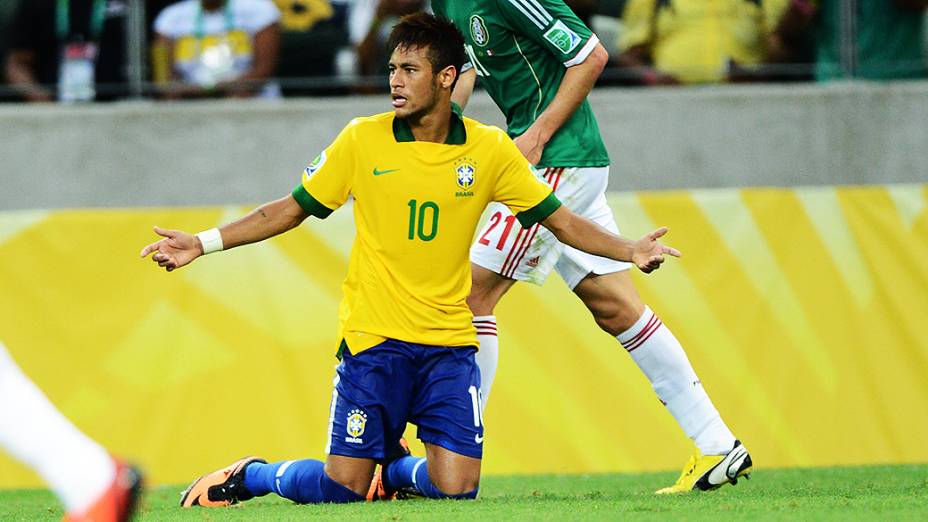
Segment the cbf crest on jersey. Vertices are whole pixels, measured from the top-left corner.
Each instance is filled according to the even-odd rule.
[[[466,197],[473,196],[473,193],[470,189],[475,185],[476,177],[476,163],[470,158],[460,158],[454,162],[454,170],[456,177],[457,186],[461,188],[461,191],[456,192],[456,197]]]
[[[367,419],[367,414],[362,410],[354,409],[349,412],[346,423],[346,431],[348,436],[344,438],[346,442],[357,443],[363,443],[363,439],[361,437],[365,430]]]
[[[486,46],[489,41],[489,34],[484,20],[478,15],[472,15],[470,18],[470,31],[473,42],[481,47]]]
[[[322,167],[326,160],[326,156],[325,151],[322,151],[314,160],[311,164],[304,169],[304,173],[306,178],[310,177],[317,171]]]

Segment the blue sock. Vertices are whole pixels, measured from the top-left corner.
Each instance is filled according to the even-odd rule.
[[[424,496],[428,498],[440,499],[444,498],[461,499],[476,499],[479,488],[473,490],[473,491],[455,495],[446,494],[441,491],[433,484],[428,475],[426,459],[409,456],[404,456],[392,462],[385,466],[382,477],[386,486],[390,489],[411,488],[416,490]]]
[[[252,463],[245,470],[244,486],[255,496],[261,496],[272,492],[298,503],[344,503],[364,500],[364,497],[329,478],[324,471],[324,463],[317,460],[308,459],[295,461],[287,461],[268,464]]]

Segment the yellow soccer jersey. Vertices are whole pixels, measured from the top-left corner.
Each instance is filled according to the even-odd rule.
[[[471,311],[465,301],[471,286],[469,247],[476,226],[488,202],[497,201],[507,204],[525,228],[546,218],[561,205],[548,186],[538,179],[511,139],[501,130],[461,116],[456,110],[452,115],[449,136],[445,143],[416,142],[406,121],[395,118],[392,112],[353,120],[304,172],[302,182],[293,190],[293,196],[306,212],[323,219],[353,196],[356,231],[347,276],[343,284],[344,297],[339,309],[340,335],[353,353],[372,347],[387,338],[435,346],[477,346]]]

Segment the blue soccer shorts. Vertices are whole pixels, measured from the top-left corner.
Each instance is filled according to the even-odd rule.
[[[480,407],[480,374],[474,358],[476,348],[431,346],[392,340],[383,343],[354,355],[344,348],[337,370],[330,412],[327,454],[370,459],[381,461],[396,456],[396,448],[408,422],[417,425],[420,440],[468,457],[481,458],[483,447],[483,425]]]

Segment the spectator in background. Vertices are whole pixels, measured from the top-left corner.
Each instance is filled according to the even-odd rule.
[[[284,85],[285,95],[338,94],[345,89],[335,84],[331,78],[346,72],[339,69],[337,62],[343,53],[348,60],[348,68],[352,67],[354,52],[349,46],[348,31],[349,7],[353,0],[274,0],[282,14],[281,20],[282,38],[278,76],[289,81]]]
[[[152,56],[155,82],[162,86],[163,93],[170,98],[211,96],[216,95],[242,97],[280,97],[280,86],[272,80],[277,64],[280,42],[279,11],[271,0],[183,0],[164,9],[157,17],[154,25],[156,36]]]
[[[903,0],[857,1],[855,10],[850,14],[843,9],[844,0],[792,0],[783,22],[790,34],[800,34],[811,29],[815,41],[816,55],[815,77],[821,81],[856,78],[879,80],[922,78],[928,76],[922,47],[925,34],[925,11],[928,6],[928,0]],[[845,23],[852,18],[853,24]]]
[[[358,58],[358,66],[360,74],[368,76],[375,76],[386,72],[385,65],[390,52],[386,48],[386,42],[393,25],[398,21],[399,17],[422,10],[426,5],[425,0],[353,0],[349,24],[351,41],[355,45]]]
[[[12,23],[5,71],[8,82],[26,101],[47,102],[57,100],[68,102],[114,99],[126,93],[125,38],[125,24],[128,7],[126,0],[21,0]]]
[[[648,85],[708,83],[743,80],[750,68],[772,61],[779,61],[783,58],[773,53],[781,48],[771,45],[775,27],[789,0],[628,0],[623,15],[625,29],[620,37],[619,46],[621,53],[617,59],[619,66],[626,69],[636,82]]]

